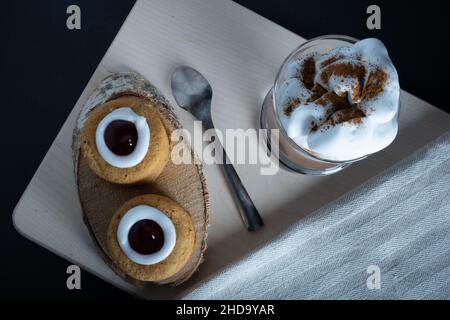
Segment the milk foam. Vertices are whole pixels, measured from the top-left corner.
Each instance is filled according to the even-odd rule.
[[[345,161],[357,159],[384,149],[395,139],[398,130],[397,119],[400,91],[398,75],[385,47],[382,42],[376,39],[366,39],[356,43],[350,47],[336,48],[322,55],[317,53],[301,57],[295,57],[287,62],[280,75],[282,81],[278,86],[275,96],[278,116],[289,137],[293,139],[300,147],[323,159],[334,161]],[[315,71],[314,84],[321,87],[323,91],[336,93],[334,96],[345,96],[350,108],[356,108],[364,116],[347,119],[342,115],[349,110],[336,110],[336,105],[331,102],[324,103],[323,99],[311,99],[314,93],[311,87],[306,86],[300,70],[304,69],[306,58],[314,59]],[[361,77],[356,77],[356,72],[350,75],[335,71],[339,65],[351,66],[353,70],[364,70]],[[386,76],[382,86],[372,77],[379,70]],[[369,84],[373,87],[380,86],[374,95],[354,93],[368,92]],[[286,109],[287,104],[291,106],[291,111],[287,114]],[[359,91],[354,88],[364,89]]]

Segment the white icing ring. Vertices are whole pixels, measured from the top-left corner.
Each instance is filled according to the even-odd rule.
[[[145,158],[150,144],[150,129],[145,118],[136,114],[131,108],[123,107],[115,110],[104,117],[97,126],[96,133],[96,142],[97,150],[105,161],[112,166],[120,168],[129,168],[137,165]],[[135,148],[131,154],[124,156],[120,156],[113,153],[108,147],[104,139],[104,134],[106,129],[111,122],[116,120],[123,120],[131,122],[135,125],[137,132],[138,139]]]
[[[130,209],[122,218],[117,229],[117,240],[122,250],[129,259],[141,265],[150,265],[155,264],[167,258],[174,248],[176,241],[176,233],[175,228],[172,222],[164,213],[153,207],[146,205],[140,205]],[[155,221],[161,228],[164,234],[164,243],[161,249],[153,254],[145,255],[138,253],[130,246],[128,238],[129,231],[136,222],[147,219]]]

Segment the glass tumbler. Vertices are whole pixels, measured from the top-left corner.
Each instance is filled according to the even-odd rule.
[[[315,38],[305,42],[294,50],[285,60],[277,74],[275,82],[273,86],[269,91],[264,100],[260,116],[260,125],[262,129],[267,129],[266,143],[269,150],[276,154],[280,163],[282,168],[291,171],[304,174],[321,176],[326,175],[333,174],[342,170],[350,165],[367,157],[368,155],[357,159],[353,159],[346,161],[335,161],[321,158],[317,155],[308,150],[304,149],[294,142],[287,134],[280,121],[277,110],[282,106],[277,106],[277,90],[284,80],[283,76],[285,68],[295,59],[314,52],[323,54],[337,47],[344,47],[352,45],[359,40],[347,36],[337,35],[328,35]],[[278,146],[271,146],[269,136],[273,129],[278,129]]]

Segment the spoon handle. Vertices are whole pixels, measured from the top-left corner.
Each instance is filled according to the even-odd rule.
[[[238,203],[239,208],[239,212],[244,223],[248,230],[249,231],[254,231],[260,229],[264,225],[263,221],[256,208],[247,191],[241,181],[234,167],[231,163],[228,157],[224,148],[222,146],[223,152],[223,162],[222,166],[229,183],[234,192],[233,192]]]

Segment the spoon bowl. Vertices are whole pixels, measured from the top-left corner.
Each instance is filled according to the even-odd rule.
[[[207,129],[212,128],[211,113],[211,109],[212,89],[209,83],[201,73],[191,67],[185,66],[181,66],[176,69],[172,75],[171,84],[172,92],[176,102],[181,108],[185,109],[194,115],[199,120],[203,121],[205,126],[210,125]]]

